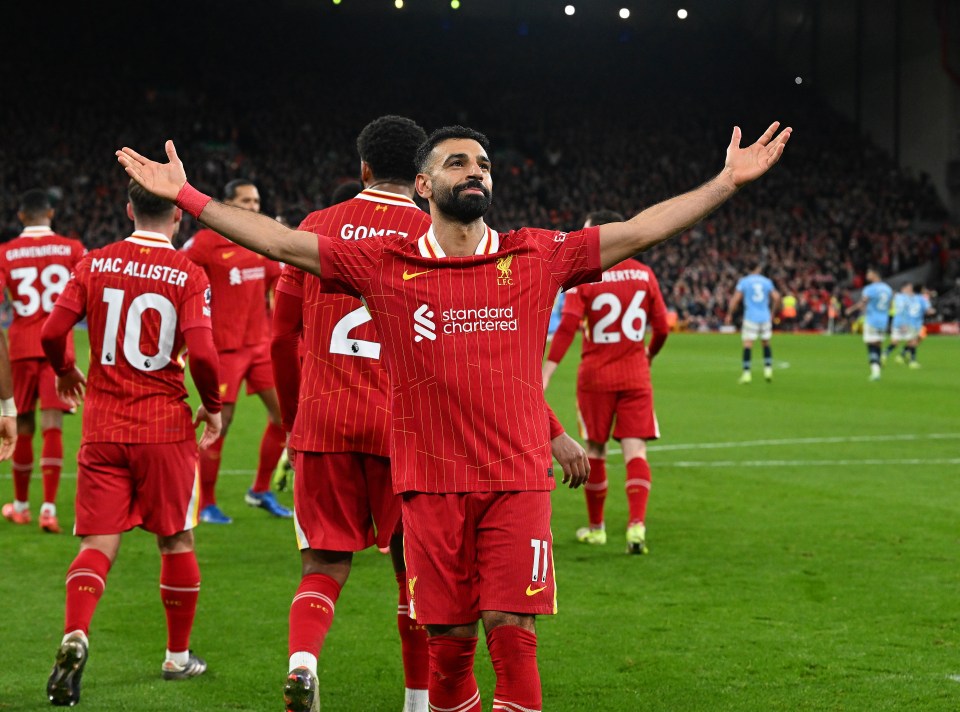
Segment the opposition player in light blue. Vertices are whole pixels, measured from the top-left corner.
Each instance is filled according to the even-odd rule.
[[[728,325],[732,323],[733,315],[742,302],[744,309],[741,333],[743,348],[743,370],[738,383],[745,384],[752,382],[751,366],[753,342],[759,338],[763,342],[764,376],[769,383],[773,377],[771,340],[772,332],[772,315],[779,307],[780,295],[769,278],[762,275],[763,265],[759,262],[751,272],[738,281],[734,295],[731,300],[725,321]]]
[[[879,381],[881,374],[881,346],[885,336],[889,322],[891,301],[893,297],[893,291],[891,287],[882,281],[878,270],[874,268],[868,268],[866,275],[867,285],[862,291],[860,300],[846,311],[848,315],[858,311],[864,311],[863,340],[867,347],[870,369],[869,381]]]
[[[900,290],[893,298],[893,310],[890,341],[883,354],[882,363],[885,363],[897,346],[902,345],[902,352],[896,356],[896,363],[905,363],[904,356],[909,352],[910,344],[915,343],[918,336],[919,328],[915,327],[916,320],[913,315],[921,306],[915,295],[913,285],[909,282],[902,285]]]

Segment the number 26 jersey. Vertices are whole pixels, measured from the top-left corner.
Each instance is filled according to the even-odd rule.
[[[183,374],[184,331],[194,327],[211,328],[210,293],[205,272],[175,250],[163,234],[138,230],[126,239],[88,253],[75,268],[74,274],[56,304],[87,317],[91,354],[83,417],[82,442],[151,443],[176,442],[195,437]]]
[[[563,314],[575,314],[583,323],[583,338],[582,357],[578,373],[578,389],[591,391],[616,391],[650,388],[650,374],[645,343],[646,332],[666,333],[668,329],[666,309],[657,279],[650,268],[634,259],[628,259],[605,271],[600,282],[581,285],[567,291],[563,309]]]

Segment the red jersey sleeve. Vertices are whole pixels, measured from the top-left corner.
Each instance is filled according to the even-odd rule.
[[[207,256],[202,237],[196,235],[186,243],[182,249],[182,253],[189,259],[196,264],[202,267],[206,266],[208,262]]]
[[[546,262],[551,273],[560,286],[565,290],[577,285],[601,280],[602,271],[600,261],[599,226],[568,233],[538,229],[527,228]]]
[[[572,342],[585,312],[585,306],[582,294],[578,288],[572,288],[566,293],[561,320],[551,342],[548,359],[556,363],[561,361]]]
[[[191,271],[179,310],[179,319],[182,331],[197,327],[203,327],[212,329],[211,312],[211,290],[205,274],[198,268]]]
[[[302,299],[303,295],[304,272],[298,268],[288,265],[284,265],[276,287],[277,292],[291,295]]]
[[[74,268],[69,281],[57,300],[54,306],[61,306],[74,312],[82,317],[86,313],[87,293],[87,285],[89,270],[89,260],[83,258]]]
[[[350,241],[318,234],[318,247],[320,258],[320,277],[322,291],[342,293],[357,297],[364,295],[374,268],[381,260],[383,249],[383,243],[380,239],[372,238]]]
[[[271,354],[274,376],[281,413],[282,425],[287,432],[292,431],[298,410],[301,378],[300,339],[303,329],[303,305],[302,282],[300,288],[300,294],[294,294],[289,284],[293,281],[288,273],[291,268],[285,267],[283,275],[277,289],[277,297],[273,317],[273,337],[271,343]]]
[[[648,350],[651,359],[659,352],[667,338],[669,331],[667,311],[658,282],[651,271],[650,279],[652,288],[651,300],[650,323],[652,334]]]

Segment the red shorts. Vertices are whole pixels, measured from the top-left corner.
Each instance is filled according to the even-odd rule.
[[[364,453],[318,453],[297,451],[296,456],[294,486],[294,524],[299,548],[335,551],[360,551],[376,543],[378,547],[385,548],[393,535],[400,532],[400,496],[393,493],[389,459]]]
[[[19,359],[11,362],[11,367],[14,384],[14,396],[16,407],[19,413],[35,412],[38,397],[40,402],[40,408],[44,410],[50,409],[68,412],[73,412],[71,406],[60,399],[56,393],[55,384],[56,376],[49,362],[45,359]]]
[[[231,351],[227,351],[219,353],[220,363],[220,392],[223,403],[236,403],[239,393],[241,383],[246,379],[246,393],[250,395],[274,388],[274,383],[269,342],[257,346]]]
[[[411,492],[403,495],[404,546],[411,616],[421,625],[461,625],[477,621],[484,610],[526,614],[555,614],[556,596],[553,568],[550,491],[522,491],[436,494]]]
[[[655,440],[661,436],[654,409],[652,389],[636,389],[613,392],[577,390],[578,412],[582,436],[594,442],[603,443],[609,441],[613,427],[613,437],[618,440],[625,438],[639,438],[645,440]]]
[[[78,457],[75,536],[118,534],[138,526],[156,535],[169,536],[193,528],[197,523],[199,507],[199,476],[197,466],[198,453],[196,441],[191,439],[172,443],[86,443],[81,446]]]

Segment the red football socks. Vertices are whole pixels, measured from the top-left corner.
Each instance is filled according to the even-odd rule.
[[[44,502],[55,503],[61,475],[63,452],[62,430],[58,428],[51,428],[42,432],[43,442],[40,463],[43,481]]]
[[[629,524],[644,522],[651,483],[651,471],[648,463],[645,459],[637,457],[626,463],[627,476],[625,486],[629,510]]]
[[[608,486],[604,459],[594,458],[587,458],[591,468],[587,483],[584,487],[590,527],[598,528],[604,523],[604,507]]]
[[[405,688],[424,691],[428,688],[429,672],[429,656],[427,646],[427,634],[424,626],[420,626],[409,615],[409,607],[406,572],[396,573],[399,592],[397,621],[400,638],[405,681]]]
[[[264,492],[269,490],[272,474],[286,445],[286,433],[281,426],[268,422],[260,444],[259,461],[256,478],[252,488],[254,492]]]
[[[89,626],[99,600],[105,588],[105,583],[111,564],[109,558],[99,550],[88,548],[80,551],[68,570],[66,578],[66,590],[65,633],[80,630],[85,634],[89,634]]]
[[[196,610],[200,587],[200,572],[194,551],[161,555],[160,592],[166,615],[168,635],[167,650],[174,652],[181,652],[189,650],[189,641]]]
[[[29,484],[32,472],[33,464],[32,435],[19,435],[16,440],[14,452],[12,459],[12,467],[14,483],[14,498],[21,502],[27,502],[29,497]]]
[[[335,605],[340,593],[341,587],[334,579],[324,574],[308,574],[302,578],[296,594],[291,605],[289,617],[289,636],[288,641],[289,655],[299,652],[307,652],[319,657],[326,636],[333,622]]]
[[[224,438],[220,437],[207,449],[199,451],[199,464],[201,484],[201,500],[200,505],[201,509],[216,503],[216,496],[215,491],[221,460],[221,455],[224,443]]]
[[[482,708],[479,690],[473,671],[473,666],[477,637],[429,636],[428,644],[430,662],[429,693],[429,702],[431,710],[456,710],[456,712],[481,712]]]
[[[496,684],[492,710],[539,712],[542,707],[542,693],[536,655],[537,641],[536,634],[514,625],[500,625],[487,634],[487,644],[496,677]]]

